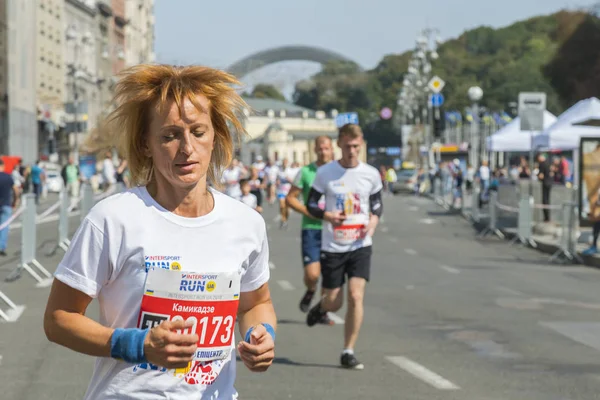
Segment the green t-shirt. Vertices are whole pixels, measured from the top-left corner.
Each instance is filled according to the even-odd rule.
[[[303,191],[303,199],[305,206],[307,203],[310,190],[311,190],[312,184],[315,178],[318,167],[314,162],[301,168],[300,172],[299,172],[294,180],[294,185]],[[322,224],[321,220],[310,218],[303,215],[302,222],[302,229],[314,229],[318,230],[322,229]]]
[[[72,183],[78,180],[78,170],[77,166],[73,165],[68,165],[66,168],[66,179],[67,183]]]

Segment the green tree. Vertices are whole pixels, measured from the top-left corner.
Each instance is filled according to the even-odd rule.
[[[491,111],[507,110],[509,103],[517,101],[520,91],[542,91],[547,93],[549,110],[557,115],[580,98],[600,95],[600,53],[593,50],[600,47],[600,20],[594,16],[579,12],[562,11],[551,15],[540,16],[517,22],[504,28],[479,27],[465,32],[457,38],[442,43],[438,48],[439,58],[433,62],[433,73],[446,81],[444,93],[446,100],[445,109],[461,111],[470,106],[467,91],[470,86],[479,86],[485,91],[481,104]],[[400,54],[386,55],[373,70],[363,71],[353,62],[335,61],[324,65],[322,70],[310,79],[297,84],[293,98],[295,103],[313,109],[320,110],[357,111],[362,124],[375,132],[389,132],[379,120],[379,110],[385,106],[395,109],[398,94],[411,57],[411,51]]]
[[[254,88],[250,96],[254,98],[267,98],[285,101],[285,97],[283,95],[275,86],[268,84],[257,84]]]

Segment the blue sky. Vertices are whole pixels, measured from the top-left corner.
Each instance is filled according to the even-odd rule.
[[[399,53],[411,48],[418,31],[427,26],[438,28],[443,39],[455,37],[465,30],[479,25],[504,26],[521,19],[540,14],[547,14],[563,8],[587,7],[597,0],[504,0],[500,1],[478,0],[267,0],[244,1],[240,0],[219,1],[200,0],[155,0],[156,40],[155,49],[159,62],[187,64],[196,63],[223,68],[254,52],[277,46],[295,44],[319,46],[336,51],[367,68],[373,68],[384,54]]]

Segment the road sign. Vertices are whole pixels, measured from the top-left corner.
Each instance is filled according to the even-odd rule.
[[[336,126],[339,128],[347,124],[354,124],[358,125],[359,124],[359,120],[358,115],[356,112],[348,112],[350,113],[345,113],[339,114],[336,118]]]
[[[544,130],[544,113],[546,109],[546,93],[540,92],[523,92],[519,94],[519,109],[520,127],[521,131],[540,131]]]
[[[435,76],[429,81],[428,85],[429,89],[434,93],[440,93],[443,89],[445,85],[445,81],[443,81],[440,77],[436,76]]]
[[[435,93],[430,96],[430,102],[433,107],[441,107],[444,103],[445,99],[443,95],[440,93]]]
[[[380,117],[385,120],[389,120],[392,116],[392,111],[390,108],[386,107],[385,107],[381,109],[380,113]]]

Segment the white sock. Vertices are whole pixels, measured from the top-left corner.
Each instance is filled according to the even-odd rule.
[[[354,353],[353,349],[344,349],[342,353],[343,354],[348,354],[353,355]]]

